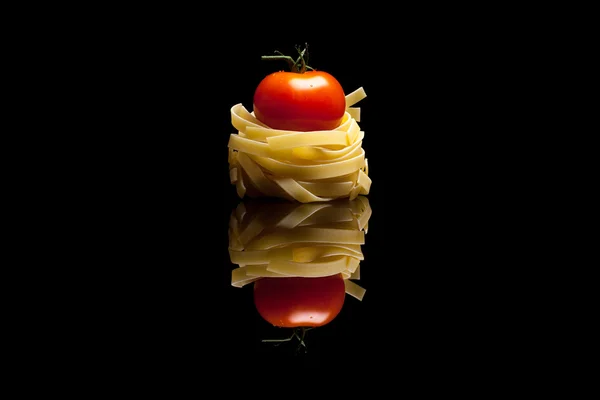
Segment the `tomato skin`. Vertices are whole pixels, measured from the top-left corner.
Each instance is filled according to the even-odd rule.
[[[310,278],[296,277],[274,278],[262,278],[254,283],[254,302],[257,310],[263,319],[275,326],[288,328],[305,327],[318,327],[329,323],[338,315],[343,306],[345,298],[345,287],[342,275],[338,274],[333,276]]]
[[[253,99],[253,107],[256,118],[271,128],[283,130],[304,131],[333,130],[340,125],[345,113],[346,107],[344,90],[335,77],[325,71],[309,71],[302,73],[280,71],[268,75],[260,82],[255,91]]]

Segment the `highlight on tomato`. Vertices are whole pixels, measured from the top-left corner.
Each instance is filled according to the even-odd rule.
[[[271,56],[262,56],[266,60],[286,60],[290,67],[290,71],[278,71],[265,76],[255,90],[253,101],[253,110],[256,118],[269,127],[273,129],[296,131],[308,131],[333,130],[341,124],[346,110],[346,101],[344,91],[339,81],[328,72],[316,70],[306,64],[308,54],[306,46],[300,53],[297,59],[282,54]]]
[[[331,322],[340,312],[343,306],[345,298],[345,286],[342,273],[329,276],[317,277],[264,277],[255,282],[253,291],[254,303],[258,312],[263,319],[274,326],[286,328],[311,328],[323,326]]]

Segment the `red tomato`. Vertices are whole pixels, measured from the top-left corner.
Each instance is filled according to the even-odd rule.
[[[341,311],[345,298],[345,287],[342,275],[338,274],[333,276],[309,278],[297,277],[273,278],[262,278],[254,283],[254,303],[260,315],[268,322],[275,326],[288,328],[305,327],[315,327],[322,326],[332,321]]]
[[[308,71],[303,73],[280,71],[266,76],[256,88],[253,99],[253,107],[256,118],[271,128],[275,129],[301,131],[332,130],[340,125],[346,110],[345,95],[343,88],[336,78],[324,71]]]

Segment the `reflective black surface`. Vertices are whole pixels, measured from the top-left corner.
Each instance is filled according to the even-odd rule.
[[[230,214],[249,199],[240,199],[229,181],[227,158],[227,141],[232,132],[230,108],[239,101],[250,108],[253,91],[261,76],[277,67],[260,61],[259,56],[292,43],[266,42],[241,48],[239,57],[248,60],[247,68],[230,73],[214,71],[216,77],[196,76],[190,67],[185,70],[196,78],[180,81],[198,95],[192,103],[176,99],[173,106],[176,110],[164,125],[167,140],[157,139],[158,153],[148,155],[155,169],[147,183],[152,190],[147,200],[153,204],[146,214],[150,228],[159,230],[156,240],[144,254],[156,264],[155,253],[162,254],[164,261],[152,279],[156,279],[156,285],[140,285],[151,294],[142,297],[154,300],[152,311],[159,325],[175,338],[171,343],[213,360],[286,359],[312,363],[338,363],[342,360],[374,360],[382,354],[402,353],[412,346],[406,337],[435,336],[434,331],[420,328],[420,323],[436,318],[430,311],[422,312],[424,306],[431,305],[432,281],[423,278],[440,265],[436,263],[425,266],[427,257],[444,250],[421,239],[430,233],[431,214],[437,213],[434,200],[421,191],[433,182],[418,180],[428,163],[414,156],[415,150],[406,148],[407,139],[417,134],[402,124],[414,106],[407,108],[397,76],[391,81],[372,71],[367,56],[376,53],[374,49],[360,48],[351,68],[331,51],[332,43],[312,43],[313,63],[335,74],[348,92],[363,86],[368,96],[361,101],[361,128],[366,132],[363,144],[369,164],[369,175],[372,180],[371,191],[367,196],[372,212],[361,250],[364,257],[360,262],[360,286],[367,290],[361,302],[347,294],[342,309],[335,319],[326,325],[307,332],[301,352],[297,352],[297,340],[276,345],[262,340],[290,337],[290,329],[274,327],[261,318],[253,302],[252,284],[237,288],[231,285],[232,264],[229,251]],[[223,81],[214,88],[208,84],[215,79]],[[233,55],[223,60],[233,62]],[[191,117],[177,118],[188,113]]]
[[[249,199],[240,199],[228,179],[227,144],[232,129],[230,107],[239,102],[251,109],[253,90],[263,76],[279,67],[260,61],[260,56],[277,50],[293,52],[293,46],[304,42],[303,38],[271,40],[266,36],[234,49],[209,42],[200,55],[183,44],[166,47],[173,63],[165,67],[167,75],[149,91],[146,80],[138,84],[153,94],[139,104],[140,120],[146,121],[145,129],[133,129],[119,137],[119,150],[126,154],[126,168],[115,168],[109,197],[102,203],[117,208],[118,223],[111,225],[109,239],[130,253],[129,257],[111,256],[106,264],[117,273],[110,276],[122,290],[124,301],[114,301],[119,323],[115,329],[133,325],[137,331],[128,340],[140,348],[159,344],[160,352],[185,354],[194,359],[245,364],[250,360],[284,359],[328,365],[358,360],[375,363],[377,357],[421,361],[446,354],[457,355],[498,328],[490,321],[495,305],[481,300],[495,288],[491,265],[498,268],[498,252],[488,251],[493,240],[483,233],[502,209],[483,206],[498,193],[481,189],[489,177],[466,155],[468,146],[478,143],[469,137],[474,118],[462,118],[461,93],[451,86],[457,82],[447,68],[443,77],[431,59],[407,45],[413,56],[394,69],[380,59],[380,49],[363,42],[339,50],[339,41],[329,39],[310,42],[312,65],[334,74],[348,92],[363,86],[368,96],[361,101],[361,125],[372,184],[368,198],[372,213],[361,250],[364,257],[360,262],[360,286],[367,290],[361,302],[347,295],[339,315],[328,324],[307,332],[301,352],[297,352],[297,340],[276,345],[262,340],[290,337],[289,330],[274,327],[259,316],[253,301],[252,284],[234,288],[231,283],[230,220],[232,213]],[[483,351],[491,351],[488,343],[483,343]]]

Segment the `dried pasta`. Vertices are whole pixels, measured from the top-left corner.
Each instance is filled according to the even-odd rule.
[[[230,261],[237,266],[232,270],[231,283],[233,287],[242,287],[264,277],[321,277],[341,273],[345,281],[346,293],[361,301],[366,291],[355,282],[360,279],[360,263],[364,258],[361,247],[365,242],[365,236],[368,231],[368,222],[372,212],[367,196],[359,195],[355,200],[339,199],[333,201],[307,204],[280,200],[270,201],[253,200],[240,203],[231,215],[229,227],[229,247]]]
[[[353,106],[367,95],[362,87],[346,95],[346,110],[341,124],[335,130],[302,132],[272,129],[260,121],[239,102],[230,109],[232,124],[238,133],[231,133],[228,145],[228,159],[231,183],[235,185],[239,197],[271,197],[285,199],[303,203],[324,202],[342,198],[354,199],[360,195],[366,195],[370,192],[371,180],[368,175],[368,167],[366,155],[362,145],[365,134],[359,127],[360,117],[360,108]]]

